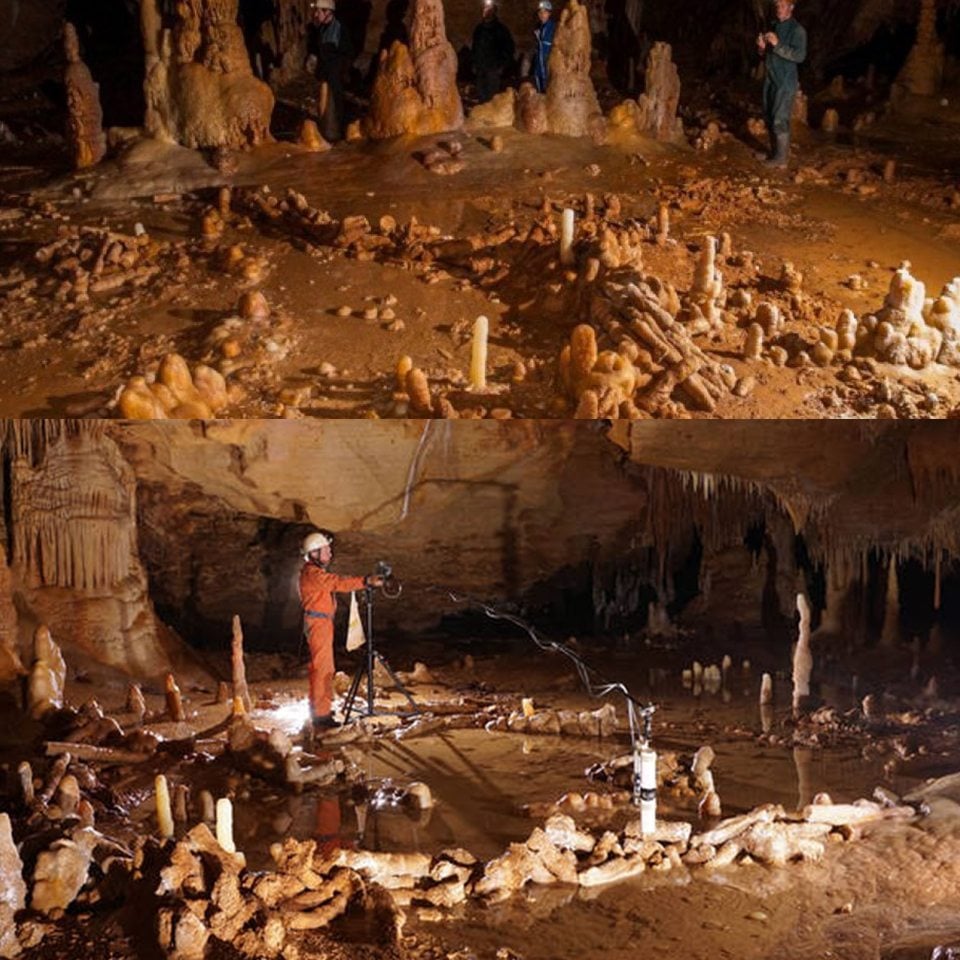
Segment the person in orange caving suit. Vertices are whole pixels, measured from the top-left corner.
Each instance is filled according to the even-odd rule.
[[[331,713],[335,668],[333,646],[336,593],[357,591],[370,586],[382,586],[383,578],[378,576],[344,576],[330,572],[328,568],[332,560],[334,536],[329,531],[317,530],[307,536],[301,546],[304,560],[299,579],[299,594],[304,617],[304,631],[310,652],[309,676],[310,710],[314,730],[339,726]]]

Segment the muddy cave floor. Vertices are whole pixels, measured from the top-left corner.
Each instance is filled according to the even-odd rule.
[[[734,254],[721,266],[728,291],[741,287],[780,304],[792,317],[787,333],[812,346],[818,324],[832,325],[843,307],[863,316],[881,307],[893,271],[906,259],[932,296],[958,272],[956,160],[948,142],[921,142],[891,125],[868,143],[844,144],[812,135],[796,152],[790,176],[767,172],[754,160],[747,144],[728,135],[709,153],[668,147],[633,136],[616,135],[602,148],[582,140],[501,132],[503,151],[490,149],[490,132],[408,141],[346,144],[316,155],[292,143],[277,143],[221,162],[178,148],[143,142],[90,172],[54,179],[27,158],[0,166],[5,209],[0,212],[0,416],[110,415],[119,389],[131,375],[150,373],[167,352],[220,366],[234,386],[226,416],[401,417],[410,411],[396,394],[395,364],[407,354],[463,416],[571,417],[576,406],[556,384],[557,357],[584,308],[549,249],[533,259],[505,246],[494,251],[493,261],[422,270],[394,256],[357,259],[329,246],[312,246],[287,227],[258,217],[250,197],[257,186],[282,199],[291,188],[336,219],[362,213],[376,229],[384,217],[435,227],[442,237],[488,236],[513,223],[524,229],[547,209],[555,221],[566,204],[582,213],[585,194],[620,197],[622,222],[651,223],[662,200],[669,204],[673,243],[643,243],[643,271],[689,289],[697,251],[707,236],[729,232]],[[697,338],[701,349],[756,382],[748,396],[725,395],[713,412],[684,415],[736,418],[943,416],[960,406],[960,379],[954,369],[935,365],[919,372],[878,363],[854,383],[838,377],[838,367],[780,367],[741,358],[744,329],[728,322],[720,332]],[[36,251],[68,232],[94,226],[132,237],[139,222],[153,242],[151,267],[134,269],[122,284],[78,296],[70,283],[71,262],[38,263]],[[472,320],[482,313],[491,319],[487,389],[473,394],[466,388]],[[452,139],[462,144],[463,170],[447,177],[430,172],[417,157]],[[221,235],[201,238],[201,220],[224,184],[234,187],[231,210]],[[272,310],[269,319],[233,320],[243,291],[262,290]],[[803,272],[802,306],[794,311],[777,278],[786,259]],[[881,173],[888,155],[898,157],[897,178],[886,184]]]
[[[411,909],[404,930],[409,958],[490,958],[635,957],[638,950],[661,957],[928,958],[935,945],[960,943],[960,920],[952,906],[960,871],[960,791],[958,785],[919,822],[878,822],[855,843],[828,846],[823,862],[652,873],[597,889],[529,887],[505,901],[484,907],[471,905],[442,922]],[[952,663],[936,662],[939,696],[921,693],[935,661],[909,653],[858,653],[858,691],[851,688],[851,663],[830,666],[832,681],[814,685],[814,703],[834,708],[829,717],[797,724],[791,718],[786,664],[757,648],[750,671],[741,670],[739,653],[720,690],[692,690],[679,676],[699,652],[695,647],[645,650],[585,643],[589,662],[657,706],[653,734],[658,750],[689,754],[707,742],[717,751],[713,769],[726,817],[768,801],[798,810],[822,790],[841,803],[870,796],[877,785],[902,794],[956,771],[960,712],[960,672]],[[252,870],[270,868],[269,845],[287,835],[303,839],[338,832],[338,843],[363,849],[434,854],[445,847],[463,847],[482,860],[495,857],[542,821],[544,807],[570,791],[609,793],[610,785],[585,779],[586,768],[630,751],[626,732],[604,739],[489,732],[480,726],[400,739],[386,732],[341,747],[370,790],[383,797],[414,780],[428,783],[437,805],[415,813],[396,806],[371,804],[361,833],[354,786],[291,793],[237,770],[206,741],[199,741],[200,754],[127,767],[98,767],[96,776],[111,789],[114,810],[96,826],[119,840],[154,831],[153,776],[163,770],[171,781],[235,798],[235,839]],[[564,659],[516,647],[472,646],[469,660],[437,645],[421,644],[396,651],[394,664],[421,708],[484,703],[503,715],[519,708],[521,696],[531,697],[537,708],[595,708]],[[155,953],[151,920],[133,934],[109,908],[76,904],[39,946],[26,951],[26,960],[79,955],[115,960]],[[306,712],[306,683],[291,657],[253,653],[247,659],[256,726],[283,729],[299,743]],[[215,703],[210,678],[181,674],[187,721],[148,723],[148,729],[167,740],[187,737],[223,722],[229,708]],[[121,678],[82,669],[68,681],[68,701],[79,704],[94,695],[121,724],[128,725]],[[364,930],[343,919],[332,926],[320,955],[353,958],[388,955],[364,944]],[[660,792],[658,816],[697,822],[696,796]],[[0,737],[0,760],[9,771],[30,754],[12,719]],[[756,703],[761,671],[776,671],[776,705],[772,723],[765,724]],[[584,813],[582,822],[617,829],[634,814],[624,807]],[[855,705],[864,689],[880,696],[882,718],[866,724]],[[380,709],[400,709],[405,703],[397,690],[386,684],[377,690]],[[149,709],[162,713],[161,686],[145,689]],[[431,664],[425,672],[404,673],[417,659]],[[331,736],[350,740],[356,723]],[[916,681],[906,679],[914,662],[921,667]]]

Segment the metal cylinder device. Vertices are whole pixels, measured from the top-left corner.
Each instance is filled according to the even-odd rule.
[[[640,806],[641,830],[643,836],[653,835],[656,828],[657,784],[657,753],[646,743],[641,743],[634,753],[634,802]]]

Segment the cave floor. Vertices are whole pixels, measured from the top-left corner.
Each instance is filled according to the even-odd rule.
[[[410,908],[406,928],[410,957],[492,958],[634,957],[638,950],[661,957],[881,957],[897,960],[928,958],[934,945],[960,940],[960,922],[953,907],[960,872],[960,796],[955,789],[918,822],[879,822],[856,843],[831,844],[822,863],[648,872],[632,880],[599,888],[531,887],[497,905],[460,907],[444,919]],[[122,840],[153,831],[153,776],[162,769],[174,783],[235,797],[235,838],[253,870],[269,867],[269,845],[285,836],[330,838],[350,848],[435,854],[447,846],[465,847],[483,861],[528,836],[546,807],[569,791],[607,793],[611,786],[585,779],[585,769],[630,751],[626,729],[607,739],[489,732],[481,726],[489,711],[468,727],[397,739],[389,730],[356,739],[356,723],[312,746],[319,757],[342,749],[354,786],[292,793],[239,770],[221,755],[223,733],[208,734],[229,715],[227,706],[214,704],[210,684],[184,683],[185,723],[150,722],[147,729],[167,739],[197,736],[196,752],[139,766],[97,769],[115,803],[97,827]],[[871,656],[858,658],[863,683],[888,691],[881,718],[868,725],[858,718],[855,695],[846,682],[820,683],[814,694],[833,714],[797,724],[790,718],[788,680],[778,671],[774,714],[765,719],[756,704],[760,668],[776,671],[786,665],[761,654],[748,672],[734,665],[723,684],[695,690],[681,683],[679,667],[690,660],[675,647],[645,653],[589,646],[589,661],[655,705],[654,742],[659,751],[689,755],[706,742],[717,751],[712,767],[726,817],[770,801],[797,810],[823,790],[842,803],[869,796],[878,784],[901,795],[955,770],[958,701],[923,698],[900,664],[884,656],[884,673],[872,673]],[[529,655],[518,650],[464,660],[448,653],[444,665],[400,675],[424,710],[483,703],[501,715],[519,709],[521,696],[532,697],[536,708],[594,709],[565,660],[546,656],[532,672]],[[306,682],[290,676],[290,660],[253,654],[247,658],[256,727],[284,730],[298,742],[306,710]],[[83,928],[76,928],[72,910],[43,945],[23,955],[40,959],[87,946],[92,955],[124,960],[144,949],[115,931],[109,950],[85,940],[110,923],[110,910],[82,907]],[[661,817],[697,821],[696,796],[663,789],[658,801]],[[394,803],[395,794],[413,780],[429,785],[437,805],[417,813]],[[340,956],[370,956],[361,932],[345,923],[330,928]],[[629,806],[583,813],[585,822],[619,829],[633,814]],[[121,684],[101,688],[103,707],[126,727]],[[397,711],[405,702],[397,690],[378,686],[378,707]],[[69,690],[73,703],[89,697],[91,677]],[[24,757],[4,736],[3,760],[11,765]],[[163,710],[160,689],[147,692],[148,708]],[[357,783],[369,802],[362,822]],[[942,688],[955,689],[954,678],[942,676]],[[849,679],[849,666],[834,673]]]
[[[0,416],[110,415],[120,387],[132,374],[150,374],[169,351],[219,366],[233,386],[226,416],[401,417],[410,411],[395,382],[396,361],[406,354],[462,416],[567,417],[575,408],[556,383],[556,358],[589,301],[561,269],[549,246],[534,252],[510,242],[438,264],[373,252],[358,258],[328,241],[314,242],[287,219],[264,217],[253,188],[267,186],[273,198],[294,190],[336,219],[363,214],[377,231],[415,219],[428,235],[481,240],[513,226],[522,234],[546,208],[555,219],[566,204],[582,213],[588,191],[600,207],[616,193],[623,224],[651,222],[661,201],[670,205],[671,242],[643,242],[643,270],[687,291],[704,237],[730,233],[732,253],[721,266],[727,289],[778,303],[789,317],[784,340],[791,351],[815,343],[818,325],[833,325],[842,307],[862,316],[881,307],[893,272],[904,260],[933,294],[957,272],[956,188],[946,147],[893,144],[878,133],[874,148],[812,138],[799,147],[790,176],[764,172],[744,142],[728,137],[706,154],[618,134],[606,145],[503,131],[503,150],[490,149],[490,133],[376,144],[352,143],[312,155],[296,144],[279,143],[233,157],[222,173],[197,153],[153,143],[136,143],[119,159],[78,175],[51,179],[38,167],[5,165],[0,173],[7,208],[0,219]],[[854,379],[840,366],[790,368],[741,358],[744,329],[730,318],[717,331],[697,337],[697,346],[753,383],[746,396],[724,395],[711,413],[680,408],[680,415],[737,418],[944,416],[960,404],[960,382],[954,369],[933,365],[921,371],[871,361]],[[37,251],[54,240],[93,227],[130,238],[139,222],[153,243],[133,270],[105,268],[102,287],[78,292],[76,257],[37,261]],[[472,392],[467,385],[472,321],[482,313],[491,320],[487,388]],[[418,157],[453,138],[462,145],[463,170],[447,177],[430,172]],[[232,207],[221,234],[200,239],[200,222],[222,185],[233,186]],[[272,309],[269,318],[236,319],[239,296],[253,287],[264,293]],[[778,279],[785,260],[803,272],[802,294],[793,298]],[[893,183],[881,176],[887,155],[900,157]],[[87,234],[88,258],[109,238],[103,232]]]

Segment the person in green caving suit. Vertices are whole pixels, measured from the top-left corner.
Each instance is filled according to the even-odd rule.
[[[757,36],[757,48],[765,63],[765,76],[763,92],[764,115],[770,139],[771,148],[766,164],[783,169],[788,166],[793,105],[799,88],[798,65],[805,61],[807,54],[807,35],[805,30],[793,17],[794,3],[789,0],[775,0],[776,21],[772,30]]]

